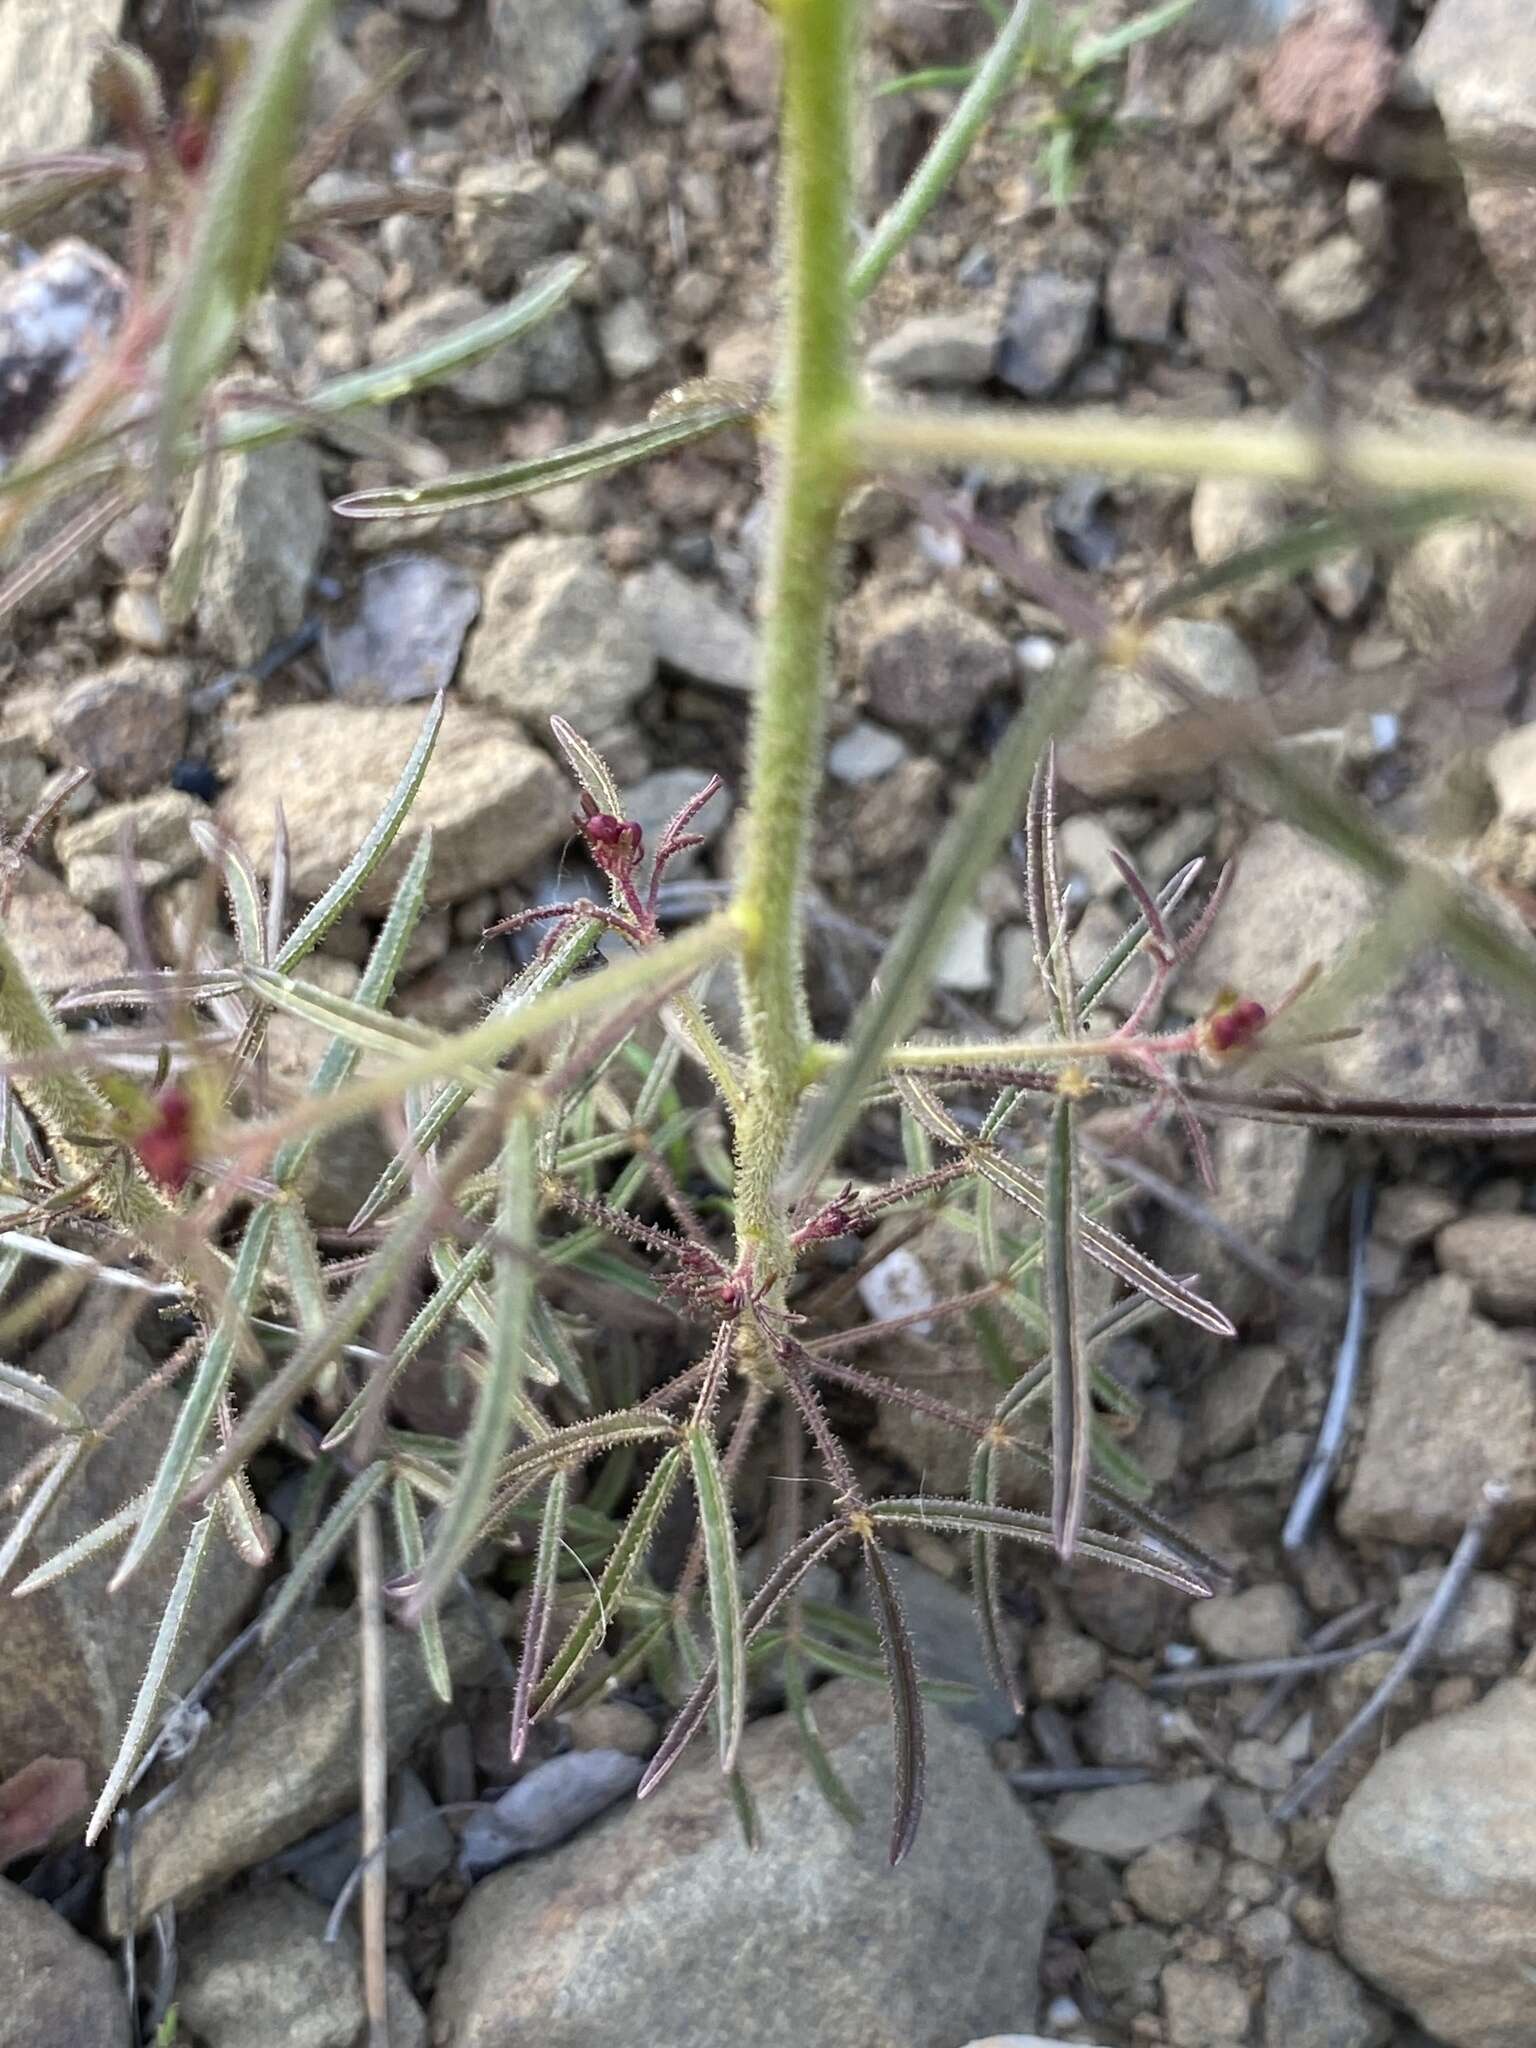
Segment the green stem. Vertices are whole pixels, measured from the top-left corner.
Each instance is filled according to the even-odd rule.
[[[885,214],[851,272],[849,284],[856,301],[867,297],[951,183],[1000,99],[1016,81],[1029,39],[1039,0],[1017,0],[1012,12],[964,93],[903,191]]]
[[[776,439],[778,478],[766,600],[762,667],[752,736],[743,879],[734,913],[742,936],[741,973],[749,1052],[747,1097],[738,1131],[737,1217],[742,1250],[766,1277],[782,1278],[791,1264],[787,1228],[773,1192],[799,1095],[802,1054],[808,1035],[802,980],[804,879],[821,768],[827,641],[838,576],[836,526],[850,477],[842,428],[853,404],[852,303],[846,281],[846,248],[851,216],[852,5],[849,0],[780,0],[783,52],[781,269],[787,294],[785,368]]]
[[[1207,421],[1137,418],[1101,411],[1053,412],[1024,407],[1008,410],[861,412],[847,427],[857,457],[869,468],[976,464],[1156,476],[1247,476],[1319,488],[1339,479],[1388,493],[1450,488],[1517,503],[1536,504],[1536,440],[1459,424],[1455,433],[1411,433],[1356,425],[1327,435],[1282,421],[1241,420]]]

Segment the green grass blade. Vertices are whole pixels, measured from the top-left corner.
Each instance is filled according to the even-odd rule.
[[[496,1249],[493,1255],[495,1326],[487,1373],[465,1441],[454,1493],[440,1517],[419,1578],[407,1601],[407,1617],[413,1620],[440,1600],[475,1541],[504,1455],[523,1381],[529,1306],[535,1284],[538,1195],[533,1124],[525,1115],[513,1116],[500,1154]]]
[[[1323,514],[1292,527],[1275,538],[1224,556],[1161,591],[1139,616],[1143,626],[1169,616],[1181,616],[1208,597],[1267,576],[1291,576],[1367,541],[1377,544],[1401,542],[1442,521],[1469,515],[1481,509],[1481,500],[1465,491],[1436,490]]]
[[[145,1747],[187,1615],[217,1514],[211,1508],[194,1523],[151,1650],[149,1661],[120,1746],[84,1836],[88,1846],[94,1843],[105,1828]]]
[[[777,1611],[819,1561],[849,1533],[842,1521],[831,1521],[818,1527],[792,1547],[772,1570],[747,1607],[743,1620],[747,1645],[766,1628]],[[673,1720],[637,1787],[637,1799],[655,1790],[676,1763],[701,1724],[714,1699],[717,1677],[716,1668],[711,1664]]]
[[[316,946],[339,917],[351,906],[390,848],[417,795],[442,726],[446,702],[441,693],[436,697],[396,786],[375,823],[347,866],[291,933],[273,964],[279,971],[287,973]]]
[[[261,36],[255,58],[216,134],[215,152],[187,265],[177,282],[175,305],[167,337],[161,397],[157,470],[162,489],[175,473],[175,449],[192,408],[234,349],[245,313],[265,283],[282,233],[289,201],[288,175],[313,45],[331,9],[331,0],[286,0]]]
[[[849,274],[848,290],[856,302],[868,296],[952,182],[994,109],[1016,81],[1021,60],[1029,46],[1040,0],[1017,0],[1011,14],[971,78],[970,83],[899,196],[882,217]]]
[[[686,409],[629,429],[563,448],[543,457],[504,464],[407,486],[375,488],[351,493],[333,502],[332,510],[350,519],[407,519],[526,496],[558,484],[600,476],[675,450],[703,437],[752,418],[759,408],[753,400]]]
[[[717,1712],[721,1770],[728,1773],[733,1770],[745,1722],[747,1688],[742,1600],[736,1558],[736,1540],[727,1484],[713,1437],[705,1426],[694,1424],[685,1431],[704,1543],[707,1582],[717,1678]]]
[[[1073,66],[1080,71],[1089,71],[1114,61],[1138,44],[1155,37],[1187,16],[1199,0],[1163,0],[1163,4],[1154,7],[1111,30],[1087,36],[1075,46],[1072,55]]]
[[[426,1026],[382,1014],[356,997],[345,997],[270,968],[247,968],[243,981],[248,990],[266,1006],[333,1035],[354,1057],[363,1051],[396,1058],[415,1053],[440,1042],[440,1035]]]

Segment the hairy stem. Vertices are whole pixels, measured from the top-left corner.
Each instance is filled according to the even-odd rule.
[[[68,1041],[9,941],[0,920],[0,1064],[16,1063],[19,1070],[12,1079],[19,1098],[46,1136],[54,1156],[72,1177],[91,1182],[90,1203],[132,1238],[162,1237],[174,1214],[126,1161],[101,1172],[102,1151],[82,1140],[109,1141],[114,1135],[109,1106],[80,1070],[68,1062]]]
[[[1342,478],[1360,487],[1385,492],[1415,492],[1448,487],[1516,503],[1536,503],[1536,440],[1480,430],[1462,422],[1453,436],[1354,425],[1329,436],[1285,421],[1225,420],[1218,422],[1128,417],[1107,411],[1062,412],[1025,407],[945,413],[921,408],[899,414],[873,409],[863,412],[848,426],[857,455],[871,467],[988,464],[1154,476],[1245,476],[1321,488]]]
[[[767,622],[751,748],[743,878],[735,912],[742,937],[741,976],[749,1049],[746,1099],[738,1129],[738,1224],[742,1250],[768,1278],[782,1278],[791,1264],[787,1227],[773,1191],[795,1116],[808,1031],[802,980],[804,878],[821,767],[827,640],[837,581],[836,525],[849,478],[842,431],[852,403],[852,304],[846,282],[846,245],[851,213],[852,6],[849,0],[779,0],[784,62],[780,265],[787,295],[784,375],[776,441],[778,476],[764,616]]]

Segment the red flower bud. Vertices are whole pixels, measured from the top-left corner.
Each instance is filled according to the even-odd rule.
[[[173,1082],[163,1089],[155,1099],[155,1119],[133,1144],[135,1155],[151,1179],[172,1194],[179,1194],[190,1176],[195,1162],[194,1125],[194,1103],[186,1090]]]

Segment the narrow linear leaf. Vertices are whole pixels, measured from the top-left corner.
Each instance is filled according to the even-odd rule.
[[[419,1574],[425,1555],[424,1540],[414,1492],[409,1482],[397,1473],[392,1482],[391,1505],[397,1545],[403,1573],[411,1577]],[[418,1641],[429,1684],[435,1696],[446,1705],[452,1698],[452,1679],[439,1616],[434,1608],[423,1613],[418,1624]]]
[[[510,1761],[520,1762],[526,1746],[532,1693],[542,1673],[552,1618],[569,1496],[569,1482],[565,1473],[556,1473],[545,1500],[530,1589],[522,1650],[514,1690],[510,1732]]]
[[[455,1082],[440,1089],[412,1130],[410,1145],[396,1156],[370,1192],[349,1227],[355,1232],[365,1226],[408,1182],[413,1158],[426,1155],[450,1122],[468,1103],[473,1092],[467,1085]],[[507,985],[490,1009],[490,1017],[509,1016],[550,990],[561,985],[588,956],[603,931],[601,926],[595,922],[573,929],[546,957],[536,959]]]
[[[195,1520],[151,1650],[149,1661],[120,1746],[85,1834],[86,1845],[93,1845],[107,1824],[146,1744],[189,1609],[217,1514],[211,1509]]]
[[[984,1659],[994,1684],[1008,1698],[1016,1713],[1023,1714],[1024,1704],[1015,1666],[1006,1644],[996,1535],[986,1530],[976,1530],[971,1539],[972,1589]],[[973,1456],[970,1479],[971,1497],[986,1507],[997,1506],[997,1454],[993,1445],[983,1440]]]
[[[422,912],[433,847],[432,832],[425,829],[392,898],[390,909],[370,954],[354,998],[357,1011],[365,1015],[379,1011],[392,994],[408,946]],[[351,1036],[340,1032],[325,1050],[310,1081],[309,1093],[316,1096],[331,1093],[344,1084],[356,1065],[359,1048]],[[286,1189],[301,1173],[317,1140],[313,1135],[293,1139],[280,1148],[273,1163],[273,1177]]]
[[[441,692],[434,701],[397,784],[353,858],[289,936],[273,965],[285,975],[316,946],[340,916],[351,906],[392,845],[418,793],[440,733],[445,712],[445,700]]]
[[[1085,1023],[1094,1008],[1138,956],[1151,933],[1147,918],[1144,913],[1136,919],[1085,980],[1077,996],[1076,1012],[1078,1024]],[[1197,856],[1180,868],[1156,894],[1155,900],[1165,919],[1170,916],[1203,870],[1205,857]]]
[[[827,1674],[889,1689],[889,1675],[880,1647],[879,1633],[876,1629],[874,1647],[865,1653],[843,1643],[832,1641],[807,1628],[799,1637],[799,1648],[808,1663]],[[940,1705],[967,1706],[975,1701],[976,1687],[963,1682],[919,1678],[919,1690],[924,1700]]]
[[[721,1770],[728,1773],[733,1769],[745,1723],[747,1687],[742,1602],[736,1559],[736,1536],[730,1510],[728,1490],[712,1434],[704,1425],[690,1425],[685,1432],[704,1542],[710,1617],[714,1640]]]
[[[614,1546],[592,1596],[565,1639],[535,1693],[532,1711],[535,1718],[551,1710],[570,1686],[588,1655],[597,1647],[612,1622],[630,1582],[642,1564],[679,1477],[684,1453],[680,1445],[663,1454]]]
[[[852,1828],[862,1824],[863,1812],[839,1774],[817,1726],[810,1701],[803,1660],[794,1644],[785,1647],[782,1666],[787,1708],[795,1722],[802,1749],[814,1781],[830,1808]]]
[[[1083,1516],[1089,1456],[1090,1393],[1086,1352],[1082,1341],[1077,1246],[1081,1221],[1077,1201],[1078,1171],[1072,1101],[1064,1096],[1056,1102],[1049,1131],[1044,1210],[1044,1272],[1046,1312],[1051,1329],[1052,1519],[1054,1543],[1064,1562],[1072,1558]]]
[[[256,872],[244,850],[221,828],[207,818],[192,820],[189,830],[200,851],[223,875],[240,958],[245,964],[265,965],[267,956],[263,895]]]
[[[110,1584],[114,1592],[134,1574],[164,1530],[193,1473],[220,1399],[224,1395],[264,1274],[274,1218],[274,1205],[264,1203],[253,1212],[243,1238],[221,1312],[192,1382],[182,1400],[170,1438],[153,1481],[148,1502],[127,1553]]]
[[[43,1589],[68,1575],[87,1561],[126,1537],[140,1516],[148,1496],[147,1488],[111,1515],[41,1563],[12,1589],[12,1597],[19,1599]]]
[[[923,1804],[926,1757],[923,1711],[915,1656],[894,1583],[879,1545],[872,1533],[863,1538],[864,1561],[872,1592],[872,1602],[880,1628],[894,1716],[895,1771],[893,1824],[888,1858],[893,1866],[900,1863],[913,1846]]]
[[[1081,1247],[1090,1258],[1163,1306],[1212,1333],[1228,1337],[1236,1335],[1235,1326],[1219,1308],[1157,1267],[1125,1240],[1083,1214],[1079,1218]],[[973,1147],[970,1154],[978,1171],[1019,1202],[1043,1222],[1045,1218],[1045,1191],[1037,1179],[1017,1164],[996,1153]]]
[[[412,518],[530,495],[556,484],[603,475],[668,452],[753,417],[757,403],[745,400],[738,403],[699,406],[623,431],[559,449],[546,456],[458,474],[410,486],[377,488],[350,493],[333,502],[332,510],[340,516],[359,520]]]
[[[85,1444],[76,1437],[62,1443],[15,1519],[0,1549],[0,1589],[5,1585],[25,1548],[34,1538],[63,1491],[84,1453]]]
[[[76,1403],[39,1376],[0,1361],[0,1406],[6,1407],[53,1428],[68,1431],[83,1431],[86,1426],[85,1417]]]
[[[235,1553],[246,1564],[254,1569],[264,1569],[272,1563],[275,1551],[265,1532],[260,1513],[244,1474],[240,1472],[224,1482],[215,1499],[218,1524]]]
[[[870,1519],[881,1526],[947,1529],[970,1535],[982,1530],[1041,1548],[1052,1548],[1053,1538],[1048,1518],[1025,1511],[966,1500],[926,1497],[893,1497],[870,1503]],[[1208,1597],[1212,1589],[1208,1580],[1185,1569],[1171,1555],[1163,1556],[1151,1546],[1097,1530],[1085,1532],[1079,1542],[1080,1554],[1152,1577],[1192,1597]]]
[[[270,1645],[308,1592],[315,1590],[346,1541],[355,1522],[389,1477],[388,1466],[376,1460],[353,1477],[299,1556],[263,1614],[260,1627],[260,1641]]]
[[[605,760],[564,718],[556,715],[550,721],[552,732],[580,785],[601,812],[620,819],[624,815],[618,789]]]
[[[1057,862],[1054,760],[1048,747],[1036,768],[1029,794],[1025,823],[1027,911],[1037,972],[1048,1002],[1054,1035],[1065,1040],[1076,1036],[1078,1009]]]
[[[255,57],[219,130],[190,255],[179,281],[165,349],[157,469],[162,487],[175,471],[174,452],[192,406],[234,348],[245,312],[264,284],[277,249],[289,199],[287,175],[311,52],[332,0],[286,0],[264,32]]]
[[[534,1287],[538,1202],[534,1131],[530,1119],[520,1114],[512,1117],[498,1163],[497,1248],[493,1256],[496,1319],[486,1375],[466,1437],[453,1496],[441,1514],[421,1572],[406,1606],[412,1621],[441,1598],[475,1542],[503,1458],[523,1380],[529,1306]]]
[[[742,1621],[747,1644],[766,1627],[784,1600],[789,1597],[822,1557],[849,1534],[846,1523],[835,1519],[812,1531],[789,1550],[769,1574],[747,1608]],[[637,1787],[637,1798],[643,1798],[656,1789],[676,1763],[698,1729],[714,1700],[718,1672],[712,1663],[673,1720]]]
[[[1373,544],[1403,541],[1440,522],[1477,512],[1483,501],[1465,491],[1438,490],[1378,501],[1342,512],[1328,512],[1292,526],[1271,540],[1227,554],[1160,592],[1141,614],[1142,623],[1186,615],[1191,606],[1222,590],[1245,585],[1269,575],[1295,576],[1303,570],[1355,547],[1368,534]]]
[[[1011,829],[1046,743],[1079,702],[1087,674],[1072,662],[1063,662],[1047,690],[1013,721],[985,771],[950,820],[882,960],[875,987],[856,1015],[847,1050],[810,1110],[784,1193],[791,1203],[818,1181],[858,1112],[865,1089],[876,1076],[885,1052],[921,1013],[945,939],[973,897],[977,883]]]
[[[553,265],[547,275],[503,306],[470,322],[409,355],[323,384],[304,403],[309,414],[338,415],[397,402],[479,361],[546,320],[564,304],[588,267],[581,259],[572,257]],[[306,422],[290,414],[243,408],[220,421],[218,444],[221,451],[245,450],[287,439],[302,431]],[[188,441],[183,448],[184,460],[194,456],[195,445]]]

